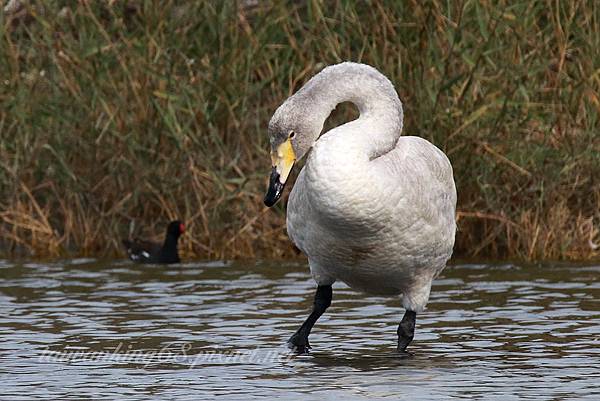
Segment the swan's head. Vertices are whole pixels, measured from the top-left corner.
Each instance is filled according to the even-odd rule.
[[[301,104],[298,98],[292,96],[278,108],[271,119],[268,127],[271,149],[272,170],[270,178],[269,188],[263,202],[269,207],[275,204],[281,195],[289,175],[296,161],[304,157],[317,140],[324,124],[317,118],[309,118],[309,104]]]

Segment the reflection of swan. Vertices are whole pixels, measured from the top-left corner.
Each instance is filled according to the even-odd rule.
[[[313,325],[331,303],[333,282],[338,279],[353,287],[369,293],[388,295],[401,294],[406,312],[398,328],[398,350],[403,351],[413,338],[416,313],[422,311],[427,303],[433,278],[441,272],[451,255],[454,242],[456,193],[451,165],[445,154],[425,139],[411,136],[401,136],[403,117],[402,105],[391,82],[374,68],[363,64],[342,63],[324,69],[279,107],[269,123],[273,168],[265,204],[270,207],[278,200],[294,163],[312,149],[290,195],[286,222],[290,238],[308,257],[311,273],[318,285],[312,313],[288,342],[300,353],[309,349],[308,336]],[[331,130],[319,138],[325,120],[338,103],[353,102],[359,109],[361,117]]]

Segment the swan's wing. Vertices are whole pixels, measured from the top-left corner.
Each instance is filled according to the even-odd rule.
[[[427,189],[439,190],[453,194],[454,199],[456,194],[452,167],[446,155],[434,145],[423,138],[412,136],[401,136],[393,150],[372,161],[379,183],[385,185],[390,185],[394,188],[412,190],[427,198]],[[411,188],[406,186],[411,184],[417,184]]]
[[[394,150],[373,160],[373,179],[379,187],[379,193],[395,212],[402,223],[411,224],[416,224],[430,230],[440,230],[454,238],[455,224],[456,194],[452,166],[444,153],[432,144],[423,138],[411,136],[401,136]]]

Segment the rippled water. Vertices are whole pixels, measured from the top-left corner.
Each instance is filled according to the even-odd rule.
[[[226,399],[359,399],[430,400],[476,398],[490,400],[531,399],[600,399],[600,266],[563,266],[463,265],[449,267],[435,283],[428,309],[417,317],[417,329],[409,357],[395,354],[396,328],[403,313],[398,300],[366,296],[335,283],[333,304],[313,329],[311,355],[294,356],[282,345],[307,315],[315,289],[304,263],[193,263],[166,267],[133,265],[128,262],[105,262],[81,259],[56,263],[14,263],[0,260],[0,398],[10,400],[39,398],[56,399],[207,399],[214,394]]]

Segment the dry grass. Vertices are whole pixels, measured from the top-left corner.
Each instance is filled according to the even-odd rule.
[[[188,232],[181,245],[189,258],[292,257],[294,252],[285,234],[283,205],[272,211],[261,206],[269,166],[265,125],[277,105],[324,65],[349,60],[371,63],[392,79],[405,103],[406,132],[426,137],[445,150],[453,162],[459,193],[459,226],[456,255],[537,259],[588,259],[600,256],[600,35],[600,4],[594,1],[559,2],[554,0],[453,2],[431,1],[288,1],[259,7],[232,1],[59,1],[32,2],[20,11],[0,17],[0,245],[7,251],[46,256],[72,253],[102,255],[119,253],[119,238],[131,233],[161,236],[167,220],[178,216],[187,222]],[[333,118],[331,124],[349,117],[353,110],[345,108]]]

